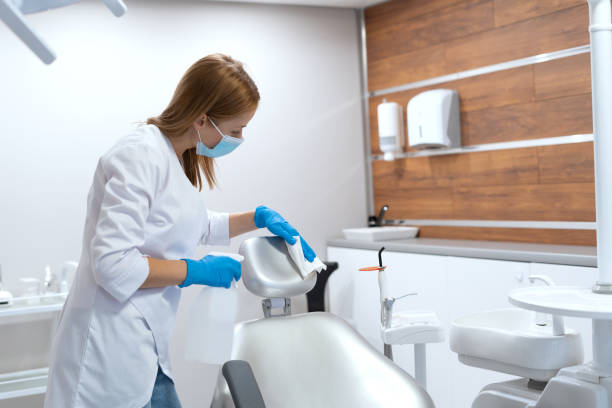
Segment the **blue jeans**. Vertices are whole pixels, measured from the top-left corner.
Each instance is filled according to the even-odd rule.
[[[164,372],[159,367],[151,399],[143,408],[181,408],[181,404],[177,395],[173,381],[163,373]]]

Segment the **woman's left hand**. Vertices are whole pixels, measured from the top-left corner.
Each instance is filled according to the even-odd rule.
[[[290,245],[294,245],[296,241],[296,237],[300,238],[302,248],[305,259],[311,262],[315,259],[316,255],[312,249],[308,244],[301,236],[296,229],[289,224],[279,213],[265,206],[260,206],[256,208],[254,218],[255,225],[259,228],[266,228],[275,235],[281,237],[287,241]]]

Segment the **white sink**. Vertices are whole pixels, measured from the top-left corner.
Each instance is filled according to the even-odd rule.
[[[414,238],[417,234],[419,229],[415,227],[399,226],[384,226],[380,227],[358,228],[343,229],[345,239],[347,239],[374,241],[400,239]]]
[[[584,358],[581,335],[577,332],[566,328],[563,336],[552,335],[552,326],[536,326],[533,312],[519,309],[499,309],[464,316],[455,320],[450,331],[450,349],[458,354],[461,362],[468,365],[541,381],[546,381],[554,377],[560,368],[581,364]]]

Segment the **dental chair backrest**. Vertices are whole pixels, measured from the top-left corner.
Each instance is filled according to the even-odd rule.
[[[326,408],[392,407],[434,408],[433,403],[427,393],[415,382],[413,378],[372,346],[344,320],[330,313],[315,312],[302,314],[277,316],[240,323],[235,326],[231,360],[245,360],[251,367],[267,408]],[[282,238],[272,237],[257,237],[248,239],[241,244],[240,253],[245,257],[242,268],[245,287],[254,294],[269,299],[283,299],[305,293],[313,287],[316,281],[316,273],[303,280],[290,258]],[[211,408],[228,408],[235,407],[224,377],[220,374]]]
[[[258,237],[244,240],[238,252],[245,257],[242,268],[244,284],[249,291],[256,295],[266,298],[282,298],[305,294],[313,288],[316,282],[316,275],[312,274],[306,279],[302,279],[300,272],[291,259],[288,253],[284,239],[277,237]]]
[[[291,314],[291,296],[303,295],[311,290],[315,286],[317,277],[314,273],[303,279],[298,269],[289,256],[284,238],[276,237],[259,237],[244,240],[238,252],[245,257],[242,266],[242,278],[245,286],[251,293],[264,298],[262,302],[263,313],[266,318],[275,316]],[[281,314],[273,315],[271,310],[282,307],[283,311]]]

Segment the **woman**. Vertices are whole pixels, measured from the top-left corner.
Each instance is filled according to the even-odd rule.
[[[203,183],[201,170],[210,189],[215,186],[214,158],[230,153],[242,143],[242,130],[253,117],[260,99],[257,88],[240,63],[227,56],[217,54],[203,58],[190,67],[181,80],[168,107],[160,114],[121,139],[99,161],[89,195],[81,258],[76,276],[60,320],[53,347],[45,406],[49,408],[90,407],[180,407],[171,377],[169,357],[169,342],[182,287],[194,284],[229,287],[233,279],[240,280],[240,263],[228,257],[210,255],[198,260],[191,259],[197,245],[228,245],[231,237],[263,227],[293,244],[299,235],[277,212],[263,206],[249,212],[231,214],[208,211],[199,192]],[[306,259],[313,261],[315,254],[300,236]]]

